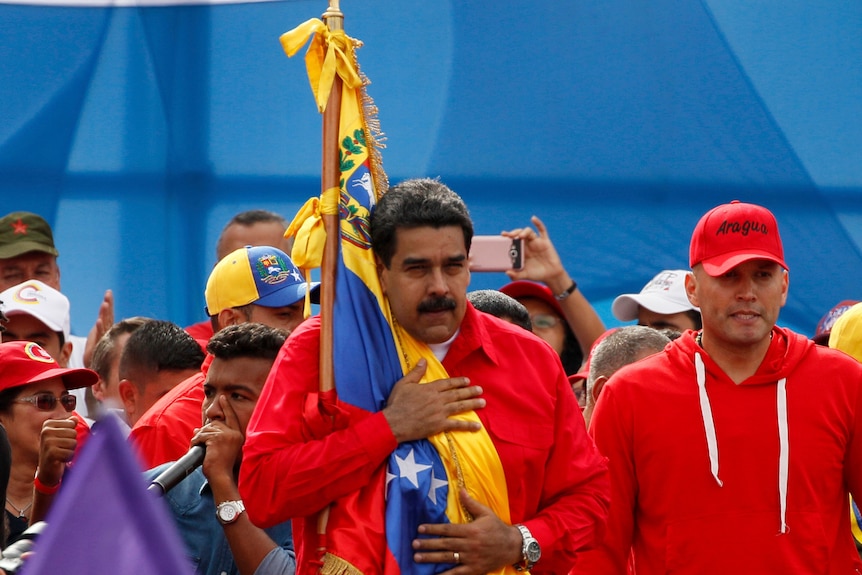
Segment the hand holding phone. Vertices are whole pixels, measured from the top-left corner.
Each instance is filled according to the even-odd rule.
[[[518,238],[510,238],[500,235],[479,235],[473,237],[469,257],[469,267],[471,271],[482,272],[503,272],[511,270],[519,270],[523,268],[524,262],[522,240]]]

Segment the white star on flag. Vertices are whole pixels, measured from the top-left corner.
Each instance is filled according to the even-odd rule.
[[[431,468],[431,465],[419,464],[415,460],[414,450],[411,448],[406,457],[403,459],[396,454],[396,459],[399,469],[400,477],[406,478],[412,483],[414,487],[418,488],[418,474],[427,469]]]
[[[385,500],[388,500],[388,487],[392,480],[396,478],[397,477],[393,474],[387,469],[385,483],[384,492]]]
[[[431,483],[428,496],[435,506],[437,503],[436,490],[449,484],[445,479],[439,479],[435,477],[433,469],[432,468]]]

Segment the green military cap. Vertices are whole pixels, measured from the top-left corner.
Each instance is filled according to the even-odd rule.
[[[0,259],[12,258],[28,252],[35,251],[43,252],[58,256],[59,254],[55,247],[51,227],[41,216],[30,212],[19,211],[10,213],[0,219]]]

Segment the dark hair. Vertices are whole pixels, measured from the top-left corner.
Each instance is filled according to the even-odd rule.
[[[563,347],[560,353],[560,358],[566,374],[573,375],[579,371],[584,359],[584,354],[580,344],[574,333],[565,318],[560,318],[565,330],[565,337],[563,343]]]
[[[661,334],[668,338],[671,342],[675,340],[682,336],[682,332],[675,330],[671,328],[663,328],[658,330]]]
[[[152,320],[149,318],[137,316],[131,318],[127,318],[120,321],[111,326],[103,335],[99,340],[94,348],[90,368],[97,372],[103,381],[107,381],[111,363],[113,359],[116,348],[116,341],[122,335],[127,334],[131,334],[145,323]]]
[[[252,226],[258,223],[270,223],[274,222],[282,224],[287,228],[287,223],[283,216],[275,212],[261,209],[253,209],[238,213],[231,218],[222,230],[222,234],[228,228],[233,225]]]
[[[3,303],[1,299],[0,302],[0,334],[1,334],[6,331],[6,328],[4,324],[8,322],[8,318],[6,316],[3,312],[2,305]]]
[[[225,360],[243,357],[268,359],[274,361],[286,339],[288,335],[286,331],[256,323],[243,323],[226,327],[213,335],[207,346],[207,351],[217,358]]]
[[[528,331],[532,331],[532,325],[528,311],[525,306],[513,298],[497,290],[486,289],[472,291],[467,293],[467,299],[477,310],[511,322],[512,323],[519,326]]]
[[[216,247],[217,260],[221,260],[220,254],[223,256],[228,254],[222,254],[222,246],[225,234],[230,227],[234,226],[251,227],[256,224],[263,223],[267,224],[272,223],[277,223],[286,228],[288,224],[284,217],[276,212],[260,209],[253,209],[238,213],[231,218],[224,226],[217,240]]]
[[[22,386],[16,386],[14,387],[8,388],[0,392],[0,413],[6,414],[10,412],[12,406],[22,390]]]
[[[695,331],[699,331],[703,327],[702,322],[702,316],[700,310],[690,309],[684,312],[691,320],[693,322]]]
[[[130,336],[124,348],[119,365],[119,375],[121,379],[129,379],[128,374],[138,371],[146,373],[152,373],[166,370],[175,371],[199,369],[205,357],[202,348],[191,335],[172,322],[159,320],[152,320],[139,327]]]
[[[6,496],[12,464],[11,448],[5,428],[0,424],[0,491]],[[5,514],[0,523],[0,543],[5,546],[8,530]]]
[[[386,267],[390,266],[392,257],[396,250],[396,233],[398,228],[414,228],[427,226],[435,228],[450,226],[460,226],[463,232],[465,248],[469,251],[473,235],[473,225],[466,206],[458,195],[438,180],[424,178],[406,180],[390,188],[380,199],[370,218],[371,243],[375,253]]]

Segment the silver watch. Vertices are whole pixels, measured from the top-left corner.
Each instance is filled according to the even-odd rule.
[[[520,531],[523,539],[522,546],[522,558],[521,562],[514,564],[514,568],[518,571],[529,571],[539,560],[541,556],[541,549],[539,543],[532,535],[528,528],[523,525],[519,524],[514,526]]]
[[[240,500],[234,500],[232,501],[226,501],[218,505],[216,511],[216,515],[220,523],[224,525],[230,524],[236,521],[238,518],[245,510],[244,503]]]

